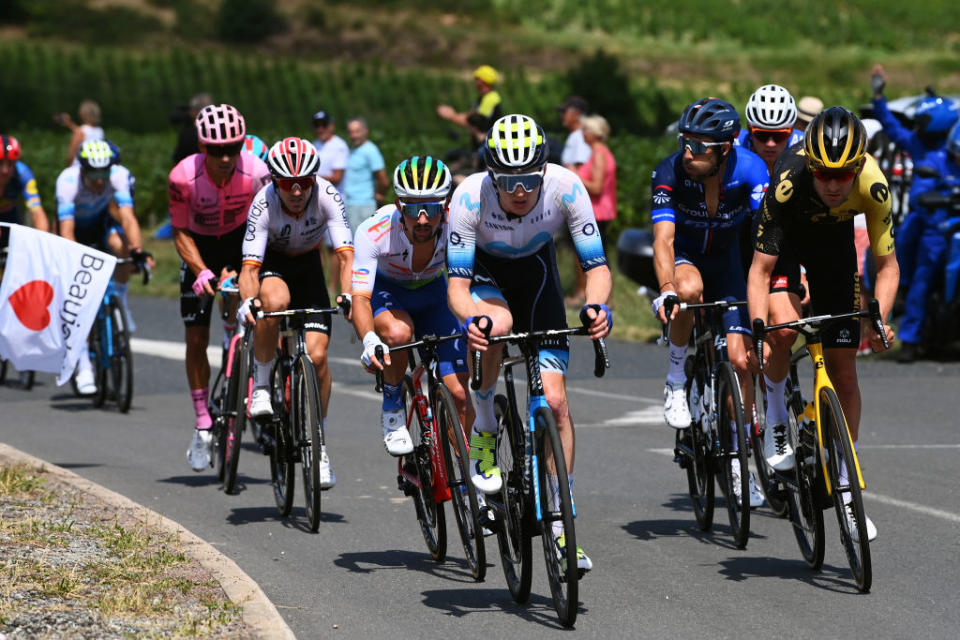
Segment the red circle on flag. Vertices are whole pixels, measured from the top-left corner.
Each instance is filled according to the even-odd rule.
[[[9,297],[9,301],[19,321],[27,328],[33,331],[41,331],[49,325],[51,318],[48,308],[53,298],[53,288],[49,283],[43,280],[33,280],[21,286]]]

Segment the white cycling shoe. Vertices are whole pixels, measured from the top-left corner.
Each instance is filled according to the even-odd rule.
[[[213,436],[211,430],[195,430],[193,437],[189,447],[186,453],[188,463],[194,471],[200,472],[212,466],[212,458],[211,453]]]
[[[845,504],[845,512],[849,528],[853,537],[855,538],[859,535],[856,521],[854,517],[853,505],[852,501]],[[871,542],[877,538],[878,533],[876,527],[870,518],[864,512],[864,516],[866,523],[868,541]]]
[[[409,454],[413,451],[413,443],[409,432],[404,423],[404,413],[401,409],[400,411],[390,411],[382,413],[382,425],[385,448],[390,455],[395,456],[401,456]]]
[[[769,427],[764,435],[764,455],[769,466],[778,471],[784,471],[792,469],[795,465],[795,457],[793,449],[787,436],[787,426],[783,424],[776,424],[771,427]]]
[[[684,429],[690,426],[692,418],[688,407],[684,382],[672,382],[668,380],[665,385],[664,390],[664,419],[669,426],[678,429]]]
[[[331,466],[329,458],[326,451],[322,451],[319,465],[320,477],[320,486],[321,490],[327,490],[333,488],[336,484],[337,480]]]
[[[250,415],[254,418],[266,418],[273,416],[273,409],[269,390],[266,388],[256,388],[253,392],[250,405]]]
[[[91,365],[88,360],[87,367],[82,367],[76,372],[75,379],[78,393],[85,396],[96,394],[98,389],[96,383],[94,374]]]

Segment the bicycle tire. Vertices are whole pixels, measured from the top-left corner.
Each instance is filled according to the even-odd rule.
[[[231,411],[231,419],[227,421],[226,443],[224,449],[224,475],[223,486],[225,494],[233,494],[237,489],[237,472],[243,434],[247,417],[248,394],[250,390],[249,369],[250,361],[249,344],[250,336],[245,336],[244,340],[237,343],[228,395]]]
[[[110,380],[114,398],[121,413],[128,413],[132,402],[133,388],[133,361],[130,346],[129,334],[126,324],[126,318],[124,310],[118,302],[114,301],[110,306],[112,333],[111,339],[114,346],[114,351],[108,376]]]
[[[291,374],[293,426],[294,440],[300,455],[303,489],[307,517],[311,532],[318,532],[322,513],[321,508],[320,466],[323,439],[322,432],[322,410],[319,385],[314,364],[308,355],[302,353],[294,362]]]
[[[93,406],[98,408],[103,406],[107,396],[106,383],[106,371],[102,365],[102,354],[104,346],[101,339],[103,331],[103,321],[98,318],[95,322],[93,330],[90,339],[90,346],[92,365],[95,383],[97,388],[96,392],[91,397]]]
[[[475,580],[480,583],[484,580],[486,572],[486,560],[484,536],[480,521],[480,509],[477,491],[470,478],[469,451],[452,393],[443,382],[436,384],[433,413],[441,442],[447,481],[451,496],[451,503],[468,566]]]
[[[869,543],[861,491],[857,477],[852,443],[839,400],[834,390],[828,386],[820,390],[820,415],[824,443],[828,451],[827,468],[834,498],[833,502],[841,533],[841,539],[851,570],[859,591],[869,592],[872,582],[872,567]],[[856,530],[852,531],[846,516],[847,507],[843,498],[844,488],[849,492],[849,501],[853,508]],[[846,464],[849,480],[846,486],[840,484],[840,460]]]
[[[764,439],[766,435],[766,410],[767,400],[764,379],[763,375],[754,375],[754,412],[755,416],[750,441],[751,452],[753,456],[759,484],[769,507],[774,514],[781,517],[786,516],[789,510],[789,505],[775,478],[775,472],[766,461],[764,446]]]
[[[820,473],[819,454],[813,425],[804,426],[802,408],[791,406],[788,416],[788,435],[794,448],[796,463],[793,473],[793,482],[786,483],[786,493],[789,517],[801,553],[805,561],[811,569],[818,570],[822,567],[825,551],[825,538],[823,510],[817,497],[818,477]]]
[[[417,477],[419,486],[408,486],[406,493],[412,496],[417,518],[425,544],[435,562],[441,562],[446,558],[447,542],[445,515],[443,504],[436,502],[433,490],[433,477],[430,434],[416,405],[413,382],[410,376],[404,376],[401,385],[402,401],[406,416],[407,426],[413,445],[413,452],[402,457],[401,462],[405,469]]]
[[[700,415],[684,433],[678,432],[677,438],[682,439],[688,436],[688,442],[692,455],[686,466],[689,493],[696,521],[701,531],[711,530],[713,520],[715,491],[713,466],[709,459],[713,445],[709,428],[704,431],[704,420],[707,418],[692,405],[693,400],[691,392],[693,385],[697,385],[698,397],[702,398],[705,386],[705,373],[702,366],[699,371],[695,371],[693,376],[689,377],[686,385],[687,399],[690,406],[691,415]]]
[[[721,362],[718,368],[718,384],[717,405],[719,444],[717,461],[721,467],[718,471],[718,480],[724,483],[725,502],[733,537],[737,548],[742,549],[746,548],[749,538],[750,516],[750,476],[745,421],[738,378],[730,362]],[[736,477],[733,473],[733,460],[739,461],[740,472]],[[735,482],[739,482],[740,500],[736,498]],[[734,436],[737,444],[736,452],[731,450]],[[736,429],[736,435],[730,433],[731,425]]]
[[[8,363],[5,359],[0,359],[0,384],[4,384],[6,381]]]
[[[271,392],[274,417],[271,423],[271,432],[273,439],[269,449],[269,457],[271,476],[271,483],[276,506],[282,517],[287,517],[291,512],[295,494],[296,470],[291,424],[292,416],[287,398],[289,375],[284,370],[281,358],[277,358],[271,372]]]
[[[499,430],[497,459],[501,470],[503,487],[499,495],[504,508],[502,514],[504,522],[497,528],[497,535],[502,567],[509,590],[514,601],[523,604],[529,599],[532,579],[532,543],[525,506],[529,503],[524,492],[523,477],[526,462],[525,443],[522,438],[524,430],[519,421],[515,406],[510,406],[507,397],[497,394],[494,399],[494,410]]]
[[[578,584],[581,573],[577,566],[577,549],[572,500],[563,450],[555,418],[551,409],[539,406],[534,412],[538,462],[537,466],[541,513],[541,535],[548,580],[555,609],[561,623],[568,628],[574,626],[578,611]],[[563,552],[559,552],[552,525],[558,519],[562,524],[565,545]],[[552,492],[548,478],[551,470],[555,471],[559,499],[553,510],[550,505]]]

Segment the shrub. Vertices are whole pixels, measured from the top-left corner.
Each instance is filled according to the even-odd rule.
[[[218,32],[221,39],[227,42],[241,44],[257,43],[276,33],[280,33],[286,29],[286,22],[277,12],[271,0],[223,0],[220,9],[218,19]]]

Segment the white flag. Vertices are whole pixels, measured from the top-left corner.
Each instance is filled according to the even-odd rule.
[[[17,369],[59,373],[57,384],[63,384],[69,380],[80,355],[87,348],[87,338],[117,261],[113,256],[51,234],[20,225],[10,225],[10,241],[5,271],[0,291],[0,356],[12,362]]]

